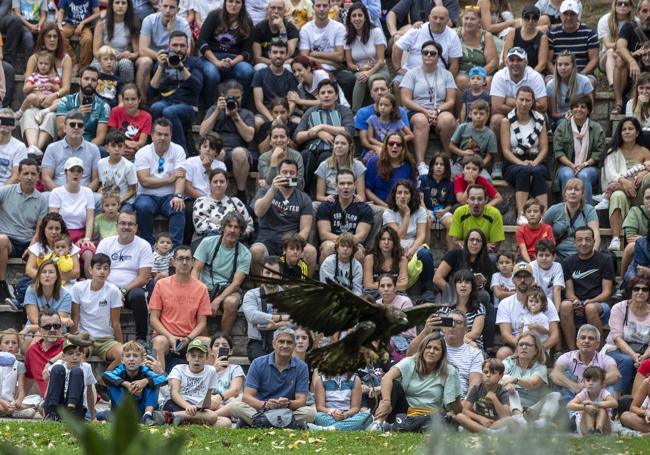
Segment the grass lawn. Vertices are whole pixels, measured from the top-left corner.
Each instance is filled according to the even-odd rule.
[[[426,453],[426,448],[430,446],[428,436],[419,434],[303,432],[278,430],[219,430],[198,426],[177,428],[165,427],[146,428],[142,430],[163,438],[182,432],[188,437],[185,454],[212,453],[241,454],[262,453],[266,455],[275,453],[310,454],[403,454]],[[80,453],[76,440],[63,424],[44,422],[22,422],[2,421],[0,425],[0,442],[20,447],[27,453],[69,454]],[[650,454],[650,438],[590,438],[568,438],[562,448],[555,447],[548,453],[599,454]],[[451,433],[445,446],[455,453],[487,454],[501,452],[493,449],[501,444],[494,436],[479,437],[467,434]],[[104,435],[108,432],[108,425],[99,425]],[[526,450],[527,454],[535,453],[535,450]],[[428,453],[439,452],[435,450]]]

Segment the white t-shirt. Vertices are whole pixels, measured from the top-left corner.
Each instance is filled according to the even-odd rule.
[[[505,323],[509,323],[512,328],[512,334],[516,337],[522,332],[523,326],[523,315],[528,312],[519,301],[516,294],[513,295],[502,300],[498,307],[496,319],[496,324]],[[547,301],[547,309],[544,313],[550,322],[559,322],[559,317],[555,307],[552,301]]]
[[[530,324],[534,324],[539,325],[543,327],[547,330],[551,329],[550,328],[550,323],[548,317],[543,313],[532,314],[528,310],[523,314],[521,323],[523,328],[522,329],[523,332],[534,332],[538,337],[542,343],[545,343],[549,336],[548,334],[542,334],[537,331],[531,330],[529,327]]]
[[[268,0],[246,0],[245,4],[246,10],[252,21],[254,25],[256,25],[266,19],[267,12]],[[194,0],[196,4],[205,0]]]
[[[118,308],[123,306],[121,293],[115,285],[107,282],[99,291],[91,291],[91,280],[84,280],[75,284],[72,289],[71,296],[73,304],[79,304],[79,329],[88,333],[95,338],[108,338],[114,336],[112,325],[111,312],[112,308]]]
[[[304,87],[303,85],[304,90],[308,92],[318,100],[318,84],[323,80],[331,78],[325,70],[319,69],[313,71],[312,83],[310,87]],[[339,83],[338,96],[338,103],[346,107],[350,107],[349,103],[344,94]]]
[[[86,187],[80,187],[80,191],[75,193],[69,192],[64,185],[53,189],[49,196],[49,201],[48,206],[51,208],[58,208],[60,214],[64,220],[68,229],[80,229],[85,228],[86,224],[87,209],[94,210],[95,206],[93,191]],[[87,233],[89,238],[91,233]]]
[[[514,98],[519,87],[524,86],[530,87],[533,90],[536,101],[546,97],[546,87],[543,79],[541,75],[531,67],[527,66],[524,72],[523,78],[518,82],[513,82],[510,77],[510,73],[507,67],[497,71],[493,78],[491,87],[490,96],[495,96],[505,98],[509,97]]]
[[[376,61],[376,46],[383,45],[385,49],[387,45],[385,37],[381,28],[377,27],[370,28],[370,31],[368,40],[364,45],[359,34],[356,38],[350,45],[345,44],[343,49],[350,50],[353,62],[359,66],[375,65]]]
[[[470,373],[482,373],[482,363],[484,359],[482,351],[469,345],[469,344],[464,343],[459,347],[454,347],[447,345],[447,359],[449,363],[455,366],[458,371],[461,385],[462,397],[465,397],[468,391],[469,377]]]
[[[97,253],[103,253],[108,255],[111,260],[111,272],[109,276],[108,281],[121,288],[137,277],[139,268],[149,268],[153,267],[153,254],[152,249],[148,242],[136,235],[132,242],[127,245],[123,245],[119,243],[117,235],[102,239],[97,248]]]
[[[90,364],[86,362],[82,362],[80,365],[84,378],[84,387],[93,386],[97,383],[97,381],[92,372],[92,368]],[[66,373],[65,383],[64,390],[64,397],[67,393],[69,382],[69,377],[70,371],[65,365],[64,359],[60,359],[53,364],[49,366],[48,371],[51,372],[55,365],[61,365],[65,367]],[[86,409],[89,409],[87,398],[87,394],[85,388],[83,394],[83,404]]]
[[[515,287],[512,280],[512,276],[509,278],[502,276],[500,272],[493,273],[490,285],[490,289],[493,289],[495,287],[505,287],[506,289],[514,291]],[[493,300],[494,306],[498,307],[500,300],[494,294]]]
[[[179,144],[171,143],[168,149],[161,157],[155,152],[153,144],[147,145],[136,152],[135,159],[135,164],[136,172],[144,170],[149,170],[150,176],[161,178],[170,177],[176,169],[180,168],[185,169],[186,157],[184,149]],[[146,194],[154,196],[163,197],[175,193],[175,183],[171,183],[157,188],[147,188],[138,183],[138,194]],[[161,158],[164,160],[161,164]],[[157,171],[162,170],[162,172]]]
[[[401,247],[407,249],[413,244],[417,234],[417,225],[427,223],[427,219],[426,210],[420,206],[418,210],[409,217],[409,222],[406,235],[406,239],[400,239]],[[388,209],[383,212],[383,224],[386,225],[394,222],[397,226],[401,226],[403,223],[403,219],[399,211],[395,211]]]
[[[112,189],[112,191],[118,191],[121,197],[128,193],[129,186],[138,184],[138,182],[134,164],[123,157],[115,166],[109,163],[109,158],[106,157],[99,160],[98,167],[99,179],[102,184],[104,191],[108,189]],[[133,197],[127,202],[134,203],[134,197]]]
[[[445,102],[448,88],[457,89],[453,76],[450,72],[438,65],[435,72],[429,73],[425,73],[421,67],[409,70],[405,75],[400,84],[400,88],[407,88],[412,90],[412,99],[419,105],[428,109],[435,109]]]
[[[553,297],[553,286],[557,285],[564,289],[565,287],[565,281],[561,264],[557,262],[554,262],[549,270],[545,270],[540,267],[537,260],[532,260],[531,265],[532,271],[535,283],[543,289],[548,299],[552,301]]]
[[[194,10],[200,16],[201,22],[205,21],[208,14],[212,11],[216,9],[222,8],[224,3],[223,0],[190,0],[190,9]],[[248,11],[248,2],[246,5]]]
[[[27,153],[27,149],[24,143],[13,137],[12,136],[7,144],[0,144],[0,185],[4,185],[7,180],[11,177],[14,167],[17,167],[21,160],[28,158]]]
[[[213,366],[206,365],[200,373],[192,373],[188,364],[183,364],[174,366],[168,376],[168,380],[175,379],[180,380],[180,396],[187,402],[196,406],[201,406],[203,403],[207,394],[213,389],[219,386],[216,370]]]
[[[210,182],[207,174],[199,156],[195,156],[187,159],[185,164],[186,174],[186,181],[191,182],[194,188],[202,193],[203,197],[210,194]],[[211,169],[221,169],[226,170],[226,166],[222,161],[214,160],[211,164]]]
[[[406,61],[402,60],[402,66],[406,71],[422,66],[421,48],[424,43],[432,40],[440,44],[443,50],[439,63],[446,69],[450,58],[459,58],[463,56],[462,46],[458,35],[447,25],[442,33],[432,33],[428,23],[424,23],[419,29],[412,28],[397,41],[396,46],[403,50],[406,55]]]
[[[300,29],[299,38],[299,49],[302,50],[322,52],[331,52],[335,51],[337,46],[343,47],[345,42],[346,30],[345,26],[339,22],[330,19],[324,29],[317,26],[313,20],[306,24]],[[322,67],[327,70],[336,70],[332,65],[322,64]]]
[[[230,389],[232,385],[232,382],[235,378],[240,377],[245,378],[245,374],[241,366],[236,364],[230,364],[222,371],[217,373],[217,387],[213,388],[213,394],[219,393],[223,393]],[[230,398],[223,403],[231,402],[234,398]],[[243,382],[242,387],[243,389]]]

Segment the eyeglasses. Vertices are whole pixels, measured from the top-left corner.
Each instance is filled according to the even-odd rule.
[[[47,331],[53,330],[57,330],[61,329],[62,325],[60,324],[45,324],[40,327]]]
[[[164,172],[164,167],[165,159],[164,157],[160,157],[158,163],[158,174],[160,174]]]
[[[616,4],[616,6],[626,7],[630,7],[632,5],[628,2],[621,1],[617,1]]]
[[[402,142],[392,141],[388,141],[387,144],[390,147],[402,147],[403,143]]]
[[[187,262],[187,263],[191,262],[193,258],[191,257],[179,257],[175,258],[175,262],[176,261],[184,263]]]
[[[632,289],[633,292],[643,292],[645,293],[650,292],[650,288],[646,287],[638,286],[634,286]]]
[[[120,226],[127,227],[133,227],[137,224],[133,222],[118,222],[119,227]]]
[[[70,122],[69,121],[68,126],[74,129],[83,129],[84,127],[84,123],[82,122]]]
[[[528,22],[529,21],[535,21],[539,20],[539,16],[535,15],[525,15],[527,16],[523,16],[523,20]]]
[[[463,326],[465,325],[465,321],[463,320],[459,320],[453,319],[453,325],[457,327]]]
[[[533,347],[534,345],[533,343],[525,342],[520,342],[516,345],[519,347]]]
[[[438,56],[438,52],[437,51],[429,50],[425,50],[420,53],[424,56],[430,56],[434,57]]]

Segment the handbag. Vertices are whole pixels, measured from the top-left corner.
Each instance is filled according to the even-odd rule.
[[[274,409],[257,412],[253,417],[252,422],[252,426],[256,428],[286,428],[299,429],[303,428],[303,425],[296,422],[293,412],[287,408],[283,408],[279,409]]]

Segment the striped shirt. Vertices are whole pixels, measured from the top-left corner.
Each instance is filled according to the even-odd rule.
[[[469,332],[472,330],[473,324],[476,317],[486,314],[485,306],[480,302],[478,308],[474,311],[466,312],[466,331]],[[453,310],[457,307],[444,307],[440,309],[440,313],[447,314]],[[481,348],[483,347],[483,340],[482,335],[475,340],[476,344]]]
[[[599,43],[597,35],[594,29],[581,22],[578,29],[572,33],[565,32],[561,26],[553,28],[548,32],[549,50],[554,52],[556,58],[562,51],[567,50],[576,56],[576,65],[579,72],[589,63],[588,51],[591,49],[599,49]]]
[[[464,343],[459,347],[453,347],[447,344],[447,361],[457,368],[460,379],[461,391],[461,395],[464,399],[468,391],[469,377],[471,373],[482,373],[482,364],[484,359],[482,351],[469,345],[469,344]]]

